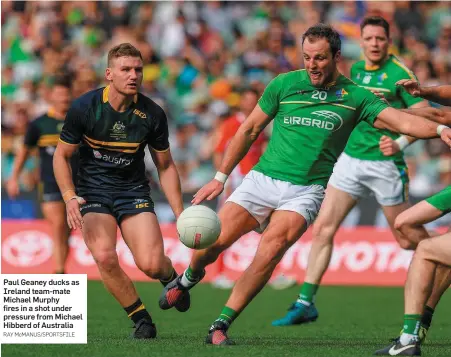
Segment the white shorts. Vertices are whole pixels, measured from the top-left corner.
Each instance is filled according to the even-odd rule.
[[[284,210],[296,212],[304,217],[308,225],[314,221],[319,211],[322,202],[324,198],[324,188],[320,185],[312,185],[308,186],[296,185],[289,182],[274,179],[252,169],[245,177],[242,183],[232,194],[227,200],[227,202],[233,202],[245,208],[257,221],[260,225],[259,233],[267,227],[271,215],[274,210]]]
[[[240,186],[243,181],[245,177],[245,175],[241,173],[241,169],[237,166],[232,172],[229,176],[224,186],[224,190],[218,198],[218,202],[217,209],[218,211],[224,204],[234,191]]]
[[[406,165],[402,162],[399,166],[393,160],[379,161],[363,160],[351,157],[343,152],[334,167],[333,173],[329,180],[329,184],[334,187],[353,196],[356,199],[367,197],[373,193],[378,203],[382,206],[394,206],[408,201],[408,174]]]

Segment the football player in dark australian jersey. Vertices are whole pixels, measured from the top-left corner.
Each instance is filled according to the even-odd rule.
[[[109,51],[107,68],[105,74],[108,86],[87,93],[75,100],[67,115],[53,161],[55,176],[67,207],[67,217],[70,228],[81,228],[86,244],[95,260],[105,285],[135,324],[134,338],[153,338],[157,335],[155,325],[140,299],[132,282],[119,265],[116,250],[116,233],[118,224],[124,240],[130,249],[138,268],[151,278],[158,279],[165,285],[177,276],[169,258],[164,254],[162,234],[156,217],[148,183],[145,176],[144,149],[148,145],[158,171],[162,188],[177,219],[183,209],[183,203],[179,176],[169,149],[167,117],[161,107],[139,92],[143,76],[143,63],[140,51],[129,44],[120,44]],[[78,147],[80,160],[76,190],[71,177],[69,160]],[[189,294],[187,293],[176,307],[180,312],[189,309]]]
[[[34,147],[39,147],[39,152],[40,164],[41,208],[44,216],[51,226],[51,232],[54,242],[53,255],[55,263],[55,273],[64,273],[65,265],[69,249],[68,243],[69,231],[66,219],[66,208],[54,176],[52,162],[54,152],[58,142],[59,135],[63,126],[65,116],[70,105],[71,99],[71,85],[69,79],[65,77],[57,77],[50,90],[50,97],[51,107],[47,113],[37,118],[30,123],[27,130],[22,148],[15,159],[12,176],[7,182],[6,187],[9,196],[13,198],[19,194],[19,189],[18,178],[29,155]]]

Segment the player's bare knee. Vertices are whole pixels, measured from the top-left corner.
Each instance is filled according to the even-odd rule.
[[[165,256],[159,257],[152,257],[148,256],[150,257],[144,259],[136,260],[136,264],[139,270],[140,270],[148,276],[154,279],[164,278],[165,268]]]
[[[229,247],[230,246],[223,241],[218,239],[213,245],[205,249],[205,255],[210,256],[208,257],[214,258],[216,259],[219,255]]]
[[[333,238],[336,232],[337,228],[335,225],[318,223],[320,224],[315,224],[313,227],[312,233],[313,239],[313,243],[318,244],[324,245],[328,245],[333,243]]]
[[[115,250],[102,250],[100,251],[92,252],[92,254],[96,262],[99,269],[108,272],[112,271],[118,268],[119,267],[119,263],[117,254]]]
[[[433,244],[432,246],[431,240],[427,239],[426,240],[422,240],[418,245],[416,250],[415,253],[418,257],[425,258],[426,258],[432,255],[433,253]]]

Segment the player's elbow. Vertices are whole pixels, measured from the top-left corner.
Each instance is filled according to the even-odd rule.
[[[56,169],[66,162],[69,162],[71,158],[72,154],[73,153],[63,149],[60,144],[58,144],[53,155],[53,166],[54,170]]]

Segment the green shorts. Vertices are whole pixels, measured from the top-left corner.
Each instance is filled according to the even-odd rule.
[[[426,203],[427,202],[445,214],[451,212],[451,186],[446,187],[446,188],[432,196],[426,199]]]

